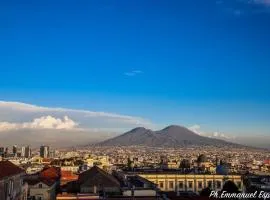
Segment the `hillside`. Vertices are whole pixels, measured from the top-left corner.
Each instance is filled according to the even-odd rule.
[[[158,131],[154,131],[141,127],[136,128],[123,134],[113,138],[109,139],[97,144],[99,146],[128,146],[135,145],[155,147],[176,147],[194,145],[198,145],[202,146],[206,145],[219,146],[233,146],[237,147],[237,146],[241,147],[241,145],[228,142],[223,140],[217,139],[201,136],[184,127],[180,126],[172,125]]]

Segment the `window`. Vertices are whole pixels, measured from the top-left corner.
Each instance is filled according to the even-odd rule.
[[[169,181],[169,188],[172,189],[174,188],[174,182],[173,181]]]
[[[162,188],[164,187],[164,182],[160,181],[159,183],[159,187]]]
[[[42,184],[39,184],[38,187],[41,188],[42,188]]]
[[[192,181],[188,181],[188,186],[189,188],[193,188],[193,182]]]
[[[212,188],[212,181],[208,181],[207,184],[208,187],[211,188]]]
[[[9,186],[8,188],[8,182],[5,182],[4,185],[4,195],[6,200],[8,196],[8,190]]]
[[[203,185],[202,187],[202,181],[198,181],[198,188],[201,189],[202,189]]]
[[[183,181],[179,181],[179,188],[182,189],[184,188],[184,184]]]
[[[216,181],[216,187],[217,189],[221,189],[221,181]]]
[[[9,180],[8,190],[8,194],[11,195],[13,192],[13,180]]]
[[[43,196],[37,196],[36,199],[39,200],[43,200]]]

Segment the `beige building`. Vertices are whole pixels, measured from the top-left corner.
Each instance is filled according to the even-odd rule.
[[[96,166],[95,166],[90,169],[80,174],[79,175],[78,180],[77,182],[80,189],[80,193],[87,193],[98,194],[100,191],[108,193],[120,193],[121,189],[119,181],[115,178],[115,177]]]
[[[74,173],[77,173],[79,170],[79,166],[61,166],[61,171],[70,171]]]
[[[25,174],[24,170],[23,170],[9,161],[0,161],[0,200],[26,200],[27,198],[27,184],[23,184],[23,177]]]
[[[109,159],[109,157],[107,156],[92,156],[94,157],[87,158],[85,161],[89,167],[94,167],[92,166],[96,165],[102,168],[110,166]]]
[[[185,174],[171,173],[167,173],[163,172],[165,173],[145,173],[137,174],[140,176],[156,184],[161,191],[191,191],[197,193],[198,193],[203,189],[207,187],[209,187],[213,190],[220,191],[227,180],[231,180],[239,187],[239,191],[243,189],[243,183],[240,175],[217,175],[195,174]]]
[[[56,183],[54,182],[50,182],[36,181],[31,182],[33,183],[29,182],[29,196],[32,197],[33,197],[38,200],[54,200],[56,197]]]

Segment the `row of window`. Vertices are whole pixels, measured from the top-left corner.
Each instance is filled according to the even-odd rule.
[[[6,198],[12,194],[13,193],[14,185],[14,181],[12,180],[10,180],[4,183],[4,188],[5,196]]]
[[[185,185],[184,181],[179,181],[178,184],[178,188],[180,189],[184,189]],[[222,184],[221,181],[216,181],[215,187],[216,189],[220,189],[222,188]],[[195,182],[191,181],[187,181],[186,186],[186,187],[192,189],[193,187],[193,183]],[[170,189],[174,189],[174,183],[175,185],[174,181],[169,181],[168,184],[168,188]],[[197,181],[198,185],[197,183],[197,188],[199,189],[203,189],[203,181]],[[212,188],[213,186],[213,181],[207,181],[207,187]],[[159,181],[159,188],[164,188],[164,181]],[[241,182],[237,182],[238,187],[240,188],[241,186]]]

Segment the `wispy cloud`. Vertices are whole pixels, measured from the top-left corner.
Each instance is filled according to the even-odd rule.
[[[215,0],[216,4],[227,13],[237,17],[242,16],[257,14],[266,14],[270,13],[270,0],[226,0],[228,1],[220,0]]]
[[[149,120],[139,117],[106,112],[98,112],[94,111],[65,108],[50,107],[40,106],[18,102],[0,101],[0,141],[5,141],[6,145],[15,143],[20,144],[33,144],[38,145],[44,143],[48,144],[67,145],[87,144],[96,141],[100,141],[124,132],[129,130],[138,126],[143,126],[147,128],[153,128],[155,125]]]
[[[270,6],[270,0],[252,0],[254,1],[250,0],[249,2],[253,2],[259,4],[265,5],[266,6]]]
[[[243,15],[245,13],[241,10],[235,9],[234,11],[233,9],[233,14],[237,16]]]
[[[216,3],[217,4],[223,4],[224,3],[223,0],[217,0]]]
[[[140,70],[134,70],[132,71],[123,73],[125,74],[123,75],[130,76],[135,76],[139,74],[144,73]]]
[[[102,112],[98,112],[86,110],[82,110],[65,108],[57,108],[40,106],[34,105],[18,102],[12,102],[0,101],[0,122],[23,123],[22,119],[29,121],[33,121],[35,119],[41,118],[45,116],[54,116],[52,117],[43,118],[47,120],[54,118],[59,121],[59,119],[63,118],[67,120],[71,119],[79,123],[80,128],[93,129],[107,128],[105,129],[113,128],[132,128],[136,126],[143,126],[150,127],[152,126],[152,122],[146,119],[139,117],[126,115],[122,115],[114,113]]]

